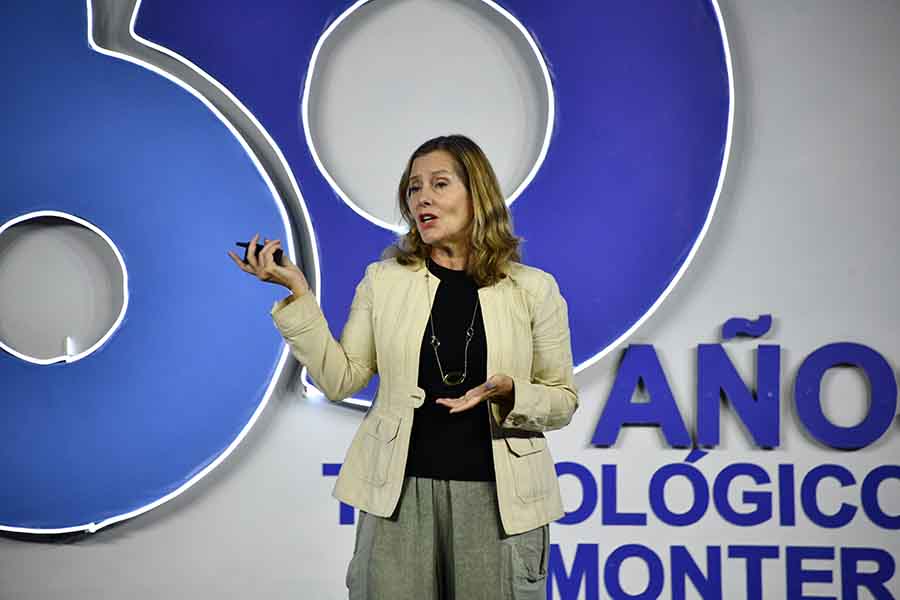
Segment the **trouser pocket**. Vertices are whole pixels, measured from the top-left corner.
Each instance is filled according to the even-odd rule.
[[[376,518],[363,511],[359,511],[353,555],[349,563],[345,579],[345,584],[349,591],[349,600],[365,600],[368,586],[367,581],[368,572],[367,567],[371,558],[376,522]]]
[[[516,600],[544,600],[546,596],[546,584],[549,553],[549,525],[544,525],[535,529],[505,538],[502,542],[509,546],[508,556],[510,561],[511,584],[512,598]]]

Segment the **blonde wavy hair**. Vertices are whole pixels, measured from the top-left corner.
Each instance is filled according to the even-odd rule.
[[[416,221],[407,204],[407,192],[412,164],[415,159],[438,150],[447,151],[454,159],[454,169],[464,184],[472,201],[473,215],[469,253],[466,270],[479,286],[490,286],[507,276],[505,272],[511,262],[520,262],[519,244],[524,240],[514,234],[511,216],[503,198],[495,172],[481,148],[468,137],[456,134],[436,137],[425,142],[412,153],[401,176],[397,196],[400,212],[410,231],[401,236],[383,252],[383,258],[395,258],[399,264],[408,265],[423,263],[431,254],[431,247],[423,242],[418,232]]]

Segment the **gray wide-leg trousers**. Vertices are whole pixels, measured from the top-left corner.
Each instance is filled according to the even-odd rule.
[[[351,600],[544,600],[549,549],[549,525],[523,533],[509,536],[504,534],[500,522],[494,482],[450,481],[410,477],[405,480],[398,507],[390,518],[382,518],[360,511],[353,557],[348,568],[346,582]]]

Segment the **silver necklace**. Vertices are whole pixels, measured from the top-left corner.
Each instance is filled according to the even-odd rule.
[[[431,305],[431,300],[429,274],[426,266],[426,281],[429,305],[429,321],[431,329],[431,338],[430,343],[433,349],[442,380],[447,386],[455,386],[459,385],[465,381],[467,373],[467,356],[469,344],[474,335],[474,323],[480,303],[476,291],[476,300],[475,307],[470,324],[466,331],[466,338],[464,354],[464,366],[462,371],[451,371],[445,374],[442,367],[439,356],[438,349],[440,342],[435,333]]]

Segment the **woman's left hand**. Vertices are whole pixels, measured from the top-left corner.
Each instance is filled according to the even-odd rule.
[[[511,377],[501,374],[494,374],[486,382],[470,390],[463,396],[456,398],[438,398],[435,402],[450,408],[449,414],[461,412],[470,409],[485,400],[514,402],[514,382]]]

